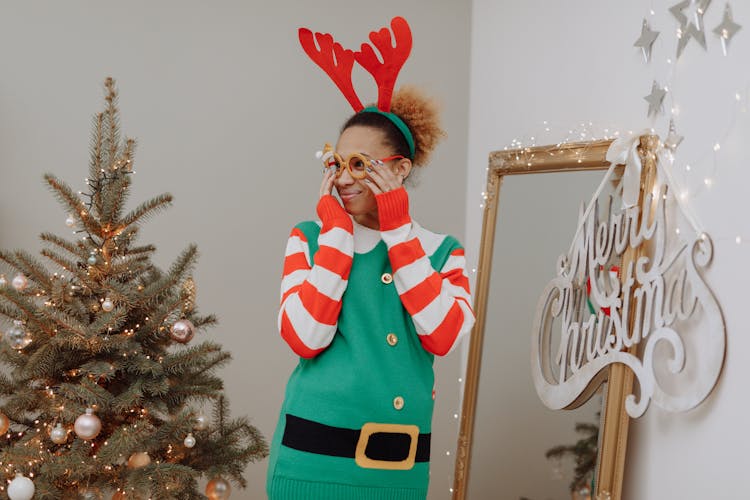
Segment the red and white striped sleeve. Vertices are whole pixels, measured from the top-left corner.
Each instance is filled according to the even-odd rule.
[[[334,197],[328,194],[320,199],[317,210],[323,224],[318,239],[319,248],[310,263],[308,242],[304,233],[297,226],[293,229],[287,243],[281,287],[281,304],[278,319],[279,333],[296,354],[304,358],[312,358],[324,350],[332,341],[336,332],[342,297],[347,285],[353,257],[353,225],[350,217]]]
[[[464,252],[460,245],[456,247],[439,270],[434,269],[419,240],[412,230],[413,226],[409,215],[408,194],[403,188],[376,195],[378,208],[381,236],[387,246],[395,284],[403,305],[411,316],[423,347],[432,354],[443,355],[449,353],[470,330],[474,323],[475,318],[472,306]]]

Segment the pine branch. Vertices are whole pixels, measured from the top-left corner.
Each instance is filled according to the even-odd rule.
[[[119,142],[119,111],[117,107],[118,95],[113,78],[107,78],[105,81],[105,87],[108,93],[105,97],[106,107],[104,114],[104,125],[106,132],[104,139],[104,143],[108,148],[108,160],[110,165],[114,162],[117,155],[117,150]]]
[[[152,442],[155,430],[151,425],[138,419],[139,425],[135,426],[126,423],[115,428],[113,432],[107,438],[107,444],[102,446],[98,452],[99,459],[104,463],[116,463],[120,457],[127,459],[133,452],[150,451],[141,448],[143,443]]]
[[[167,208],[172,203],[172,195],[165,193],[143,203],[123,217],[120,224],[127,227],[146,219]]]
[[[229,411],[228,402],[222,394],[217,400],[214,406],[213,413],[214,421],[218,423],[218,428],[221,436],[224,437],[226,434],[226,424],[225,419],[228,415]]]
[[[20,309],[11,304],[0,302],[0,315],[7,317],[10,321],[17,320],[23,314]],[[0,298],[4,298],[1,289],[0,291]]]
[[[89,176],[92,179],[97,179],[101,172],[104,167],[103,160],[102,144],[103,140],[103,113],[97,113],[93,120],[93,129],[90,144],[90,153]]]
[[[95,380],[99,380],[110,381],[114,379],[116,373],[116,369],[113,363],[100,360],[93,360],[80,365],[80,372],[87,376],[91,376]]]
[[[18,319],[22,316],[26,318],[28,324],[27,327],[40,330],[50,337],[54,335],[54,331],[51,330],[44,319],[40,314],[38,309],[32,300],[11,288],[3,287],[0,290],[0,297],[12,306],[16,308],[20,314],[16,317],[10,319]],[[4,314],[13,310],[4,308],[0,308],[0,313]]]
[[[163,361],[164,371],[169,374],[180,376],[188,374],[192,375],[197,371],[199,372],[208,365],[214,367],[228,360],[231,355],[222,351],[221,346],[213,342],[207,341],[202,343],[166,356]]]
[[[61,395],[70,400],[78,401],[89,407],[96,405],[102,409],[108,409],[114,398],[108,391],[97,384],[91,381],[87,378],[82,378],[78,384],[66,383],[62,383],[59,390]]]
[[[124,414],[128,411],[142,404],[144,397],[142,386],[144,385],[144,381],[140,380],[136,380],[124,391],[115,397],[112,403],[111,408],[112,412],[118,414]]]
[[[55,245],[73,255],[82,259],[86,257],[85,247],[80,243],[74,244],[54,234],[47,232],[45,232],[40,235],[40,239],[45,242]]]
[[[197,246],[191,245],[185,249],[169,269],[168,273],[157,280],[144,289],[143,294],[144,299],[148,302],[157,300],[174,287],[180,285],[183,280],[192,270],[197,259]]]
[[[17,250],[11,253],[0,249],[0,260],[4,261],[25,275],[29,279],[44,289],[48,289],[50,285],[49,273],[45,267],[31,255],[21,250]]]
[[[127,307],[118,305],[110,312],[100,312],[96,320],[88,326],[87,333],[90,336],[94,336],[109,333],[118,333],[119,330],[128,319],[128,311]]]
[[[46,248],[41,250],[40,254],[54,263],[63,270],[66,271],[80,279],[85,279],[84,277],[85,273],[81,272],[78,264],[60,255],[52,250]]]
[[[110,277],[114,279],[123,278],[127,279],[145,272],[151,265],[149,255],[141,255],[130,258],[126,258],[110,266],[108,273]]]
[[[214,399],[217,393],[223,389],[223,381],[217,377],[208,377],[202,376],[199,381],[194,379],[187,383],[183,382],[182,384],[170,386],[170,391],[162,398],[172,410],[182,407],[188,401],[194,400],[196,401]]]
[[[53,342],[48,342],[43,344],[29,356],[27,364],[25,368],[26,372],[30,378],[44,378],[48,377],[53,378],[56,374],[59,364],[61,352]]]
[[[170,392],[170,384],[167,378],[162,377],[156,379],[144,380],[143,385],[143,390],[146,395],[153,397],[162,397]]]
[[[203,329],[209,327],[218,325],[218,320],[215,315],[211,314],[206,316],[195,316],[191,317],[191,320],[196,329]]]
[[[0,344],[0,358],[3,363],[17,371],[25,367],[27,361],[27,357],[11,347],[6,343],[4,342]]]
[[[182,299],[171,297],[166,297],[158,307],[149,317],[149,323],[144,322],[139,330],[135,334],[137,340],[144,342],[145,345],[152,345],[166,340],[170,336],[165,325],[170,318],[174,318],[181,309],[182,303]]]
[[[127,488],[150,490],[151,496],[155,499],[179,499],[197,498],[187,492],[196,489],[197,483],[195,478],[196,472],[191,468],[184,465],[173,463],[153,463],[148,466],[136,469],[128,476],[125,484]]]
[[[130,248],[126,250],[125,255],[134,256],[140,254],[150,254],[156,251],[156,246],[148,244],[150,245],[145,245],[137,247]]]
[[[122,172],[114,172],[114,178],[103,184],[101,189],[103,201],[102,206],[102,212],[100,216],[101,222],[105,225],[114,223],[117,219],[117,213],[120,212],[127,198],[130,181],[129,174]],[[118,163],[124,163],[121,159]]]
[[[9,378],[6,374],[0,371],[0,395],[11,395],[16,389],[14,381]]]
[[[65,312],[49,307],[51,308],[43,308],[39,310],[41,317],[54,325],[54,329],[56,334],[63,332],[68,332],[74,335],[85,337],[87,334],[88,327],[73,317],[64,313]]]
[[[117,183],[113,183],[112,190],[118,190],[112,198],[112,202],[110,212],[108,213],[110,220],[115,221],[120,220],[122,217],[126,202],[130,194],[131,174],[128,170],[130,169],[130,153],[126,152],[120,162],[124,164],[123,168],[125,171],[120,173],[120,177]],[[134,145],[134,141],[128,138],[127,142],[131,147]]]
[[[51,188],[53,192],[61,203],[72,215],[78,219],[86,230],[91,234],[102,237],[102,228],[93,216],[92,217],[85,205],[71,188],[51,174],[45,174],[44,178]]]
[[[165,376],[164,369],[161,363],[148,358],[143,355],[129,357],[126,368],[127,373],[140,376],[148,376],[153,378]]]
[[[8,417],[14,422],[21,423],[28,427],[32,422],[28,422],[28,414],[37,410],[41,406],[45,406],[42,398],[47,398],[39,393],[39,391],[27,388],[16,392],[5,400],[4,404],[4,408]]]

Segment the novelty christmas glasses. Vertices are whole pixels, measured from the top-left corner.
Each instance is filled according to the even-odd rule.
[[[325,168],[333,168],[336,177],[340,177],[344,169],[348,170],[352,178],[357,179],[363,179],[375,164],[381,165],[388,161],[405,158],[401,155],[394,155],[379,159],[373,159],[362,153],[354,153],[350,155],[345,159],[335,152],[330,144],[325,144],[323,151],[319,153],[321,159]]]

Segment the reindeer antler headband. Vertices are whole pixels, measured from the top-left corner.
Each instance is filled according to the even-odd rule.
[[[390,111],[392,96],[398,74],[410,53],[412,45],[411,29],[403,17],[394,17],[391,22],[392,33],[386,26],[369,34],[369,39],[381,55],[383,62],[379,60],[370,44],[364,42],[358,52],[343,48],[330,34],[312,33],[308,28],[299,28],[299,40],[307,55],[328,74],[356,112],[372,112],[381,114],[390,120],[403,134],[409,146],[410,158],[414,158],[415,146],[413,135],[402,119]],[[354,90],[352,79],[353,64],[357,62],[374,77],[378,88],[377,106],[365,108]],[[395,47],[392,41],[392,34],[395,41]]]

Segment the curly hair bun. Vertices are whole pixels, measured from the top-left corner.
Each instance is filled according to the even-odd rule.
[[[440,126],[440,112],[439,107],[435,100],[426,96],[419,88],[412,86],[403,86],[394,93],[391,104],[391,112],[399,116],[406,124],[414,136],[415,144],[415,154],[412,162],[419,167],[427,164],[431,155],[437,144],[446,134]]]

